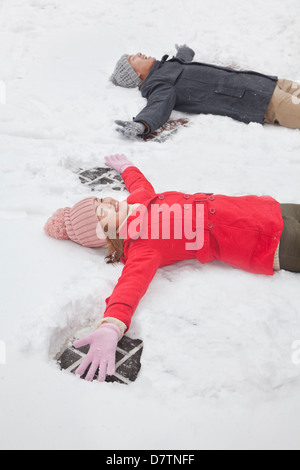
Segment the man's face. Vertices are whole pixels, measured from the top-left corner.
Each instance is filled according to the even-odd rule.
[[[143,80],[146,78],[155,62],[156,62],[156,59],[152,57],[149,57],[141,53],[136,53],[138,54],[127,56],[127,59],[139,77]]]

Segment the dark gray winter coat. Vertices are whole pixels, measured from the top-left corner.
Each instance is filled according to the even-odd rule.
[[[156,61],[140,90],[143,96],[148,100],[147,105],[134,119],[147,125],[148,128],[146,134],[154,131],[163,125],[168,120],[173,109],[188,113],[201,114],[211,114],[227,116],[246,123],[255,122],[263,124],[266,111],[277,83],[278,77],[264,75],[260,73],[249,71],[237,71],[232,69],[192,61],[195,54],[193,50],[185,46],[180,48],[177,56],[168,61],[168,56],[164,56],[161,61]]]

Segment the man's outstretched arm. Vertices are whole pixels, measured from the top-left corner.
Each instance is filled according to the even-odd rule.
[[[176,102],[176,92],[173,86],[169,84],[159,83],[155,90],[151,94],[148,99],[148,102],[146,106],[133,120],[133,122],[127,121],[115,121],[120,127],[116,129],[127,137],[147,136],[159,128],[168,121]]]

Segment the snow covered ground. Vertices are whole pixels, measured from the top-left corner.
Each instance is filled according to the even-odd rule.
[[[174,44],[186,43],[196,50],[197,60],[255,70],[300,81],[299,58],[300,5],[298,0],[273,0],[242,2],[235,0],[153,0],[146,5],[136,0],[0,0],[0,83],[6,86],[6,104],[0,104],[0,263],[0,449],[7,449],[280,449],[300,449],[300,363],[299,345],[300,335],[299,276],[282,271],[271,278],[251,275],[217,263],[209,265],[187,262],[160,270],[135,314],[130,335],[144,339],[143,365],[138,381],[128,387],[112,384],[87,383],[60,371],[52,358],[78,326],[94,325],[103,312],[105,299],[111,292],[123,268],[104,265],[104,251],[83,248],[71,242],[60,242],[44,236],[43,224],[57,208],[74,204],[91,193],[78,180],[76,170],[102,164],[104,155],[124,152],[147,176],[158,191],[212,192],[230,195],[270,194],[282,202],[299,202],[300,132],[271,126],[246,125],[227,118],[212,116],[193,116],[192,125],[164,144],[126,141],[115,132],[114,120],[132,118],[145,104],[139,92],[114,87],[107,79],[121,53],[143,52],[159,59],[166,53],[174,55]]]

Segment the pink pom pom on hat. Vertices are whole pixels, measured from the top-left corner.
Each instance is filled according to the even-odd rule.
[[[83,200],[78,203],[72,208],[67,207],[67,208],[57,210],[48,220],[45,225],[44,229],[47,235],[56,239],[65,240],[69,239],[85,247],[100,247],[106,244],[106,238],[103,230],[95,212],[94,203],[96,198],[91,197]]]

